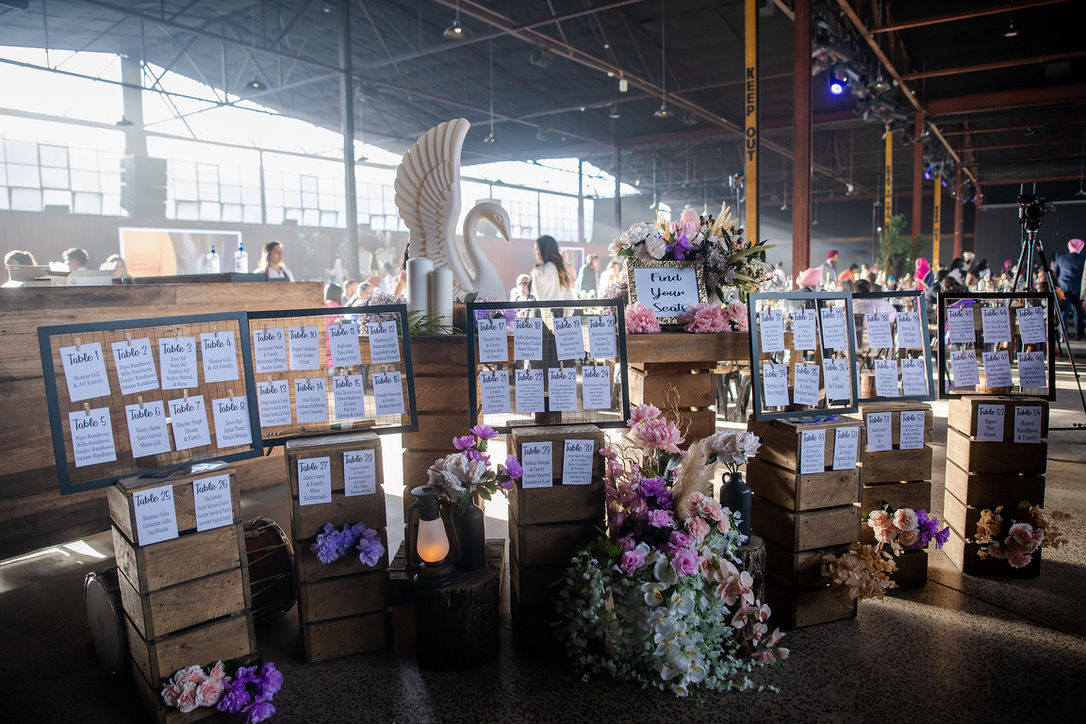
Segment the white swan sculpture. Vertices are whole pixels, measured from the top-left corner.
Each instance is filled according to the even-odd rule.
[[[436,268],[447,267],[452,271],[456,286],[464,293],[477,292],[480,299],[487,296],[504,301],[507,290],[495,268],[480,249],[475,237],[478,224],[484,219],[490,222],[506,240],[510,241],[509,214],[494,202],[482,202],[473,207],[465,217],[462,243],[457,243],[455,225],[461,209],[460,160],[463,143],[470,125],[464,118],[441,123],[423,134],[405,154],[397,172],[395,184],[395,202],[399,212],[410,232],[410,256],[430,258]]]

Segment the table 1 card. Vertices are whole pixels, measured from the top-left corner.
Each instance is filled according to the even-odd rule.
[[[1014,411],[1014,443],[1039,443],[1041,439],[1042,408],[1038,406],[1015,406]]]
[[[1009,387],[1013,386],[1008,350],[998,350],[993,352],[982,352],[985,374],[985,384],[986,388]]]
[[[355,451],[343,452],[343,461],[345,492],[345,496],[352,496],[367,495],[376,493],[376,452],[373,448]]]
[[[904,395],[912,397],[925,396],[929,394],[927,367],[924,358],[904,358],[900,360],[902,389]]]
[[[926,414],[925,410],[911,411],[906,410],[900,412],[899,431],[899,449],[903,450],[918,449],[923,449],[925,444]]]
[[[898,379],[899,368],[898,367],[898,360],[894,359],[887,360],[877,359],[874,362],[876,395],[880,397],[899,397],[901,394],[899,390]]]
[[[269,328],[252,330],[253,344],[253,354],[256,373],[262,373],[286,371],[288,367],[286,340],[283,328]]]
[[[815,363],[795,363],[795,369],[793,399],[794,403],[810,406],[818,406],[819,400],[820,366]]]
[[[86,411],[82,409],[69,412],[69,421],[75,466],[80,467],[114,461],[117,459],[109,407],[100,407]]]
[[[156,400],[142,404],[137,403],[124,406],[132,457],[137,458],[170,452],[171,448],[164,405],[161,401]]]
[[[328,414],[326,378],[294,378],[296,416],[298,424],[307,423],[322,423],[327,422],[329,418]]]
[[[198,532],[231,525],[234,521],[234,513],[232,505],[230,478],[228,474],[194,480],[192,484],[196,522]]]
[[[1001,404],[977,404],[977,428],[976,439],[980,441],[993,442],[1002,442],[1004,438],[1005,415],[1006,407]]]
[[[138,546],[144,546],[178,537],[178,531],[172,484],[134,492],[132,500]]]
[[[363,375],[357,375],[337,375],[332,378],[335,419],[340,420],[365,418],[365,405]]]
[[[896,321],[898,349],[925,349],[925,342],[919,312],[904,312],[898,312]]]
[[[825,459],[826,429],[805,430],[801,431],[800,460],[800,474],[824,472],[825,467]]]
[[[202,395],[197,395],[168,401],[175,446],[178,451],[210,445],[210,433],[207,416]]]
[[[994,307],[982,307],[982,340],[986,344],[1008,343],[1012,341],[1008,306],[996,306]]]
[[[773,406],[785,406],[789,405],[788,393],[787,364],[767,364],[762,364],[763,403],[766,407]]]
[[[400,372],[386,372],[384,373],[374,373],[371,378],[375,401],[376,415],[404,415],[404,405],[402,381]]]
[[[312,457],[297,460],[297,471],[299,504],[303,506],[322,503],[330,503],[332,499],[330,457]]]
[[[213,399],[212,405],[217,447],[224,448],[239,446],[249,446],[252,442],[252,438],[247,399],[243,397],[228,397],[219,399]]]
[[[395,319],[383,321],[367,323],[368,342],[370,351],[370,361],[374,364],[396,363],[400,361],[400,354],[398,324]]]
[[[595,454],[594,441],[590,439],[566,439],[564,443],[562,485],[591,485],[592,469]]]
[[[515,377],[515,407],[517,413],[533,413],[545,411],[544,379],[544,371],[540,369],[530,369],[526,370],[516,369],[514,373]]]
[[[952,388],[975,387],[979,382],[979,374],[975,351],[969,350],[951,351]]]
[[[824,349],[831,349],[839,351],[848,349],[847,329],[843,307],[822,307],[820,311],[822,326],[822,344]]]
[[[612,378],[610,366],[604,365],[592,366],[586,365],[582,367],[582,390],[583,406],[584,410],[597,409],[611,409]]]
[[[601,316],[590,316],[586,317],[588,327],[589,345],[589,356],[595,359],[608,358],[614,358],[618,356],[617,347],[617,328],[615,315],[603,315]]]
[[[110,390],[101,345],[98,341],[78,346],[60,347],[60,352],[70,401],[75,402],[110,395]]]
[[[548,368],[549,411],[572,411],[577,410],[577,377],[575,368]]]
[[[256,383],[258,400],[258,408],[261,427],[267,427],[289,425],[293,424],[288,381],[284,379]]]
[[[201,333],[201,354],[205,383],[211,383],[238,380],[237,356],[235,344],[235,336],[232,330],[222,332]]]
[[[552,456],[552,442],[526,442],[521,444],[521,456],[520,461],[523,471],[521,482],[523,488],[551,487],[553,483]]]
[[[851,393],[848,372],[848,360],[843,358],[823,358],[823,368],[827,401],[832,400],[851,400]]]
[[[336,323],[326,325],[327,337],[331,367],[348,367],[362,365],[359,337],[360,329],[358,322],[341,321]]]
[[[1019,383],[1022,388],[1048,388],[1047,373],[1045,361],[1045,353],[1041,351],[1034,352],[1023,352],[1017,353]]]
[[[817,348],[817,312],[813,309],[796,309],[792,313],[793,349],[798,350],[813,350]]]
[[[839,427],[835,429],[833,463],[833,470],[852,470],[856,468],[860,433],[860,427]]]
[[[785,350],[784,337],[783,318],[781,310],[771,309],[761,311],[757,313],[758,320],[760,344],[760,352],[767,353],[780,352]]]
[[[510,408],[508,370],[496,370],[490,371],[484,370],[479,373],[479,379],[482,414],[510,414]]]
[[[869,452],[887,451],[892,449],[892,412],[880,412],[878,413],[867,413],[866,418],[866,436],[867,440],[866,449]]]
[[[530,360],[537,361],[542,360],[542,318],[536,317],[518,318],[514,321],[514,360]]]
[[[553,322],[558,360],[579,359],[585,355],[584,341],[581,329],[581,317],[569,317],[567,318],[555,318]]]
[[[321,368],[318,330],[317,326],[297,326],[288,328],[289,366],[291,370],[316,370]]]
[[[479,362],[483,363],[508,361],[507,325],[505,318],[496,318],[492,319],[477,319],[479,356]]]
[[[160,388],[150,340],[146,337],[131,341],[115,342],[111,345],[115,363],[115,367],[122,393],[126,395]]]
[[[869,349],[887,349],[893,347],[893,338],[891,327],[890,316],[888,312],[865,313],[865,325],[867,333]]]
[[[1022,344],[1047,344],[1048,340],[1046,321],[1046,306],[1035,306],[1016,309],[1019,332]]]
[[[972,306],[949,307],[946,310],[949,335],[948,343],[974,344],[976,340],[974,314]]]
[[[162,390],[168,390],[194,388],[198,386],[196,361],[196,343],[194,337],[172,337],[158,340],[159,348],[159,360],[162,377]]]

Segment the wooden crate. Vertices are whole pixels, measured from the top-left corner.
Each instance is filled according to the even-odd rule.
[[[389,647],[391,642],[391,621],[387,608],[375,612],[324,621],[302,624],[301,629],[304,653],[307,662],[315,662],[385,649]]]
[[[931,501],[931,481],[910,481],[863,486],[861,503],[862,533],[862,543],[874,543],[874,533],[866,523],[868,515],[872,510],[879,509],[886,503],[895,509],[905,507],[930,511]]]
[[[511,553],[523,566],[535,566],[568,565],[572,556],[599,535],[602,521],[551,523],[525,526],[518,523],[515,517],[509,517],[509,532]]]
[[[402,444],[405,449],[420,450],[447,450],[452,453],[454,449],[452,441],[454,437],[467,434],[470,427],[470,418],[468,413],[465,409],[457,412],[419,412],[418,417],[418,430],[414,432],[405,432],[402,436]]]
[[[1045,473],[1047,460],[1047,442],[1043,440],[1039,443],[985,442],[972,439],[953,428],[948,428],[947,453],[948,461],[971,473],[992,474],[1005,474],[1012,471],[1026,475],[1038,475]]]
[[[700,410],[664,410],[663,414],[669,420],[674,422],[684,437],[684,443],[680,446],[684,449],[697,440],[707,437],[715,433],[716,429],[716,412],[711,409],[702,409]],[[712,376],[708,372],[706,376]]]
[[[631,400],[654,405],[661,409],[704,408],[714,404],[716,400],[715,377],[701,369],[693,370],[688,366],[683,368],[660,370],[659,366],[650,364],[645,367],[631,367],[629,375],[629,388]]]
[[[180,669],[195,664],[203,666],[211,665],[220,660],[247,659],[253,656],[257,651],[252,621],[247,611],[209,622],[152,640],[143,638],[130,620],[126,618],[128,645],[134,667],[150,682],[156,687]]]
[[[765,541],[767,577],[789,590],[796,591],[819,588],[823,588],[830,581],[820,573],[824,554],[841,555],[849,550],[849,544],[845,544],[799,552],[793,552],[784,547],[770,541]]]
[[[507,443],[510,453],[515,455],[520,459],[523,444],[533,442],[552,442],[552,474],[554,485],[561,484],[564,456],[564,441],[568,439],[589,439],[594,441],[594,450],[592,472],[594,485],[603,479],[605,458],[598,453],[608,444],[605,433],[598,426],[586,424],[587,425],[565,425],[549,427],[516,427],[507,435]],[[584,488],[590,486],[571,486]]]
[[[388,575],[386,571],[375,571],[299,584],[298,595],[299,614],[303,621],[313,622],[370,613],[384,609],[388,604]]]
[[[824,470],[833,470],[834,438],[834,430],[840,427],[852,427],[859,428],[862,436],[863,423],[857,419],[842,416],[830,420],[808,421],[792,419],[781,419],[759,422],[750,417],[748,421],[748,429],[762,439],[756,458],[793,471],[798,471],[801,451],[802,430],[826,429],[826,453]]]
[[[933,451],[931,445],[925,444],[924,448],[902,450],[898,449],[873,452],[861,451],[860,478],[863,485],[882,483],[894,483],[902,481],[932,480],[932,471]]]
[[[955,429],[968,437],[976,437],[978,428],[977,421],[979,405],[1000,405],[1004,407],[1004,441],[1012,442],[1014,438],[1014,407],[1019,406],[1042,407],[1041,426],[1041,435],[1043,439],[1048,437],[1049,409],[1049,401],[1043,398],[994,396],[967,396],[949,401],[948,408],[948,427]]]
[[[375,450],[375,469],[377,494],[383,496],[382,488],[383,468],[380,440],[376,434],[367,432],[360,432],[329,436],[302,438],[286,441],[285,448],[289,493],[295,500],[298,495],[298,485],[297,464],[298,460],[316,457],[330,457],[333,498],[338,491],[342,496],[344,490],[343,453],[371,449]]]
[[[240,488],[236,471],[222,463],[198,465],[199,472],[176,473],[165,477],[153,477],[133,476],[119,481],[107,489],[107,499],[112,523],[130,541],[137,542],[135,515],[133,496],[146,489],[172,485],[175,514],[179,536],[197,529],[194,504],[193,481],[228,475],[234,522],[240,517]]]
[[[858,469],[839,471],[829,470],[825,472],[802,474],[756,458],[747,464],[746,480],[753,492],[783,508],[797,512],[852,504],[858,499],[860,482]]]
[[[146,639],[155,639],[191,626],[226,616],[245,612],[251,605],[247,566],[244,565],[141,595],[125,575],[119,575],[120,594],[124,611],[141,636]]]
[[[982,560],[977,554],[980,546],[963,538],[962,533],[951,526],[949,538],[942,549],[948,557],[963,573],[971,575],[994,576],[1013,578],[1031,578],[1039,576],[1040,567],[1041,549],[1034,553],[1030,564],[1022,568],[1014,568],[1006,560],[989,557]]]
[[[900,442],[900,411],[925,411],[925,427],[924,440],[925,444],[930,444],[933,438],[934,420],[931,404],[920,401],[899,401],[879,400],[859,404],[859,411],[851,416],[865,423],[865,428],[861,431],[860,444],[861,453],[866,449],[866,413],[891,412],[891,438],[894,449],[898,449]]]
[[[899,588],[912,588],[926,586],[928,565],[928,554],[926,550],[914,550],[902,554],[896,558],[898,568],[891,576],[892,580],[896,583]]]
[[[763,537],[792,551],[804,551],[853,542],[860,539],[860,509],[858,504],[801,512],[788,511],[754,494],[752,498],[752,529]]]
[[[138,594],[145,594],[238,567],[245,561],[244,542],[240,523],[188,535],[142,547],[135,546],[115,526],[111,529],[118,568]]]
[[[1025,500],[1043,507],[1045,490],[1045,475],[1031,475],[986,473],[982,474],[967,472],[949,459],[946,466],[945,483],[946,492],[953,495],[964,504],[981,508],[993,508],[1001,504],[1007,509],[1016,508],[1019,502]]]
[[[548,488],[523,488],[516,486],[509,491],[509,506],[510,516],[515,516],[520,525],[533,525],[562,522],[586,521],[602,522],[604,517],[604,496],[602,480],[594,477],[592,485],[558,485]]]
[[[522,566],[514,555],[510,555],[510,588],[512,605],[529,609],[546,608],[553,611],[561,586],[568,565],[532,566]]]
[[[856,601],[847,599],[846,595],[829,586],[801,591],[792,591],[769,579],[766,584],[767,601],[772,610],[771,627],[775,625],[785,629],[793,629],[854,618],[857,611]]]
[[[380,527],[378,532],[385,551],[375,566],[365,566],[359,559],[357,552],[353,548],[333,563],[322,564],[311,549],[312,539],[295,539],[294,551],[299,582],[306,583],[323,579],[354,574],[381,571],[387,568],[389,560],[386,528]],[[336,524],[339,528],[347,521]]]

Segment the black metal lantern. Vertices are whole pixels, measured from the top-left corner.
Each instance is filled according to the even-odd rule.
[[[408,511],[408,520],[410,545],[419,562],[418,572],[414,579],[416,585],[423,588],[437,588],[451,583],[457,576],[457,570],[446,560],[450,552],[450,543],[441,511],[443,504],[438,488],[428,485],[421,485],[410,490],[417,500]],[[417,510],[417,521],[414,514]]]

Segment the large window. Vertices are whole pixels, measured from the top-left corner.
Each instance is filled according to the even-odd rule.
[[[73,213],[120,215],[120,155],[99,149],[71,147],[54,143],[46,143],[0,137],[0,209],[40,212],[47,206],[65,207]]]

